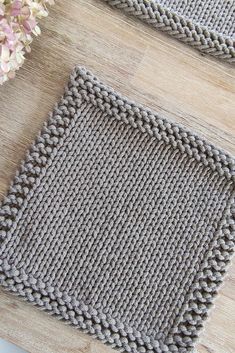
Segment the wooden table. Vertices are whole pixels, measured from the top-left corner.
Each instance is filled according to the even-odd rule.
[[[129,97],[150,107],[175,121],[182,123],[218,145],[235,154],[235,72],[232,66],[207,57],[203,57],[196,51],[115,10],[98,0],[71,0],[67,2],[58,0],[50,12],[50,16],[41,22],[42,36],[35,39],[24,66],[18,73],[16,79],[6,84],[0,88],[1,111],[0,116],[0,197],[4,195],[20,161],[24,156],[27,147],[40,128],[48,113],[62,93],[70,72],[75,64],[80,64],[89,68],[107,83]],[[112,349],[71,327],[60,322],[10,294],[0,290],[0,336],[24,348],[31,353],[92,353],[112,353]],[[205,330],[197,347],[197,353],[233,353],[235,348],[235,263],[230,269],[224,285],[216,302],[216,308],[211,314],[211,320],[206,323]]]

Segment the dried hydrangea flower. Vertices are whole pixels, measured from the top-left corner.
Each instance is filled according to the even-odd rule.
[[[30,51],[30,45],[33,39],[32,35],[39,35],[41,32],[37,22],[37,20],[47,16],[48,14],[46,4],[53,5],[55,0],[0,0],[0,84],[15,76],[15,71],[21,67],[24,61],[25,57],[24,58],[25,53]]]

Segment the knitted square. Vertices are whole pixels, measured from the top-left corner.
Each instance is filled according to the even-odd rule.
[[[103,84],[86,69],[75,68],[65,93],[29,150],[0,208],[0,281],[3,286],[63,319],[121,350],[136,353],[191,352],[204,320],[221,281],[233,250],[235,224],[234,195],[235,175],[233,158],[185,129],[124,98]]]
[[[108,4],[121,10],[129,15],[131,15],[148,24],[153,28],[161,31],[199,50],[204,54],[208,54],[226,61],[230,63],[235,63],[235,2],[227,0],[144,0],[103,0]]]

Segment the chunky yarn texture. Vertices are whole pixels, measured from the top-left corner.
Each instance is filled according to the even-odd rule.
[[[235,4],[234,0],[147,0],[104,0],[112,6],[116,7],[146,22],[155,28],[160,30],[196,48],[206,54],[212,55],[231,63],[235,61]]]
[[[76,68],[72,74],[64,95],[28,152],[0,208],[0,280],[2,285],[33,303],[121,350],[136,353],[191,352],[214,297],[221,282],[234,247],[235,215],[234,199],[235,179],[234,160],[230,156],[187,130],[128,100],[103,84],[86,69]]]

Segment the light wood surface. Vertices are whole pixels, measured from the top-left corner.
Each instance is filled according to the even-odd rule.
[[[50,12],[50,16],[41,22],[42,36],[35,39],[30,53],[24,66],[19,72],[16,79],[0,87],[0,198],[6,193],[9,183],[25,153],[26,149],[40,128],[48,113],[62,93],[70,72],[75,64],[80,64],[90,69],[106,82],[127,96],[150,107],[171,119],[184,124],[219,146],[235,154],[235,73],[233,67],[211,58],[203,57],[196,51],[108,7],[100,0],[71,0],[67,2],[58,0]],[[92,338],[42,312],[13,295],[0,290],[0,336],[24,348],[31,353],[111,353],[113,350]],[[216,301],[216,308],[211,312],[210,319],[206,324],[197,348],[197,353],[235,353],[235,264],[229,268],[228,275]]]

